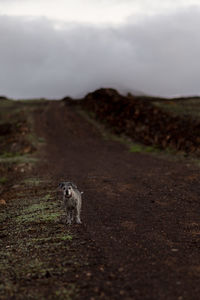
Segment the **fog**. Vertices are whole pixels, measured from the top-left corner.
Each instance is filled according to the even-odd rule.
[[[140,91],[146,94],[165,96],[188,95],[200,94],[199,80],[200,76],[200,64],[199,60],[200,46],[200,37],[199,33],[200,23],[200,9],[196,7],[189,9],[182,9],[177,12],[163,15],[155,15],[135,20],[134,16],[128,18],[126,22],[118,25],[101,26],[71,22],[53,21],[46,18],[36,17],[0,16],[0,95],[16,98],[31,98],[36,97],[61,98],[67,95],[74,97],[80,97],[91,91],[101,87],[112,87],[128,91]]]

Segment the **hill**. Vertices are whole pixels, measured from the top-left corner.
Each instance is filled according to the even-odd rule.
[[[188,154],[194,154],[200,157],[200,139],[199,135],[200,129],[200,98],[193,98],[167,99],[143,96],[134,96],[130,94],[123,96],[113,89],[101,89],[89,94],[83,99],[78,102],[81,107],[94,115],[96,119],[109,127],[114,133],[123,134],[129,137],[135,142],[143,144],[147,146],[152,146],[161,149],[166,149],[170,151],[176,151]]]

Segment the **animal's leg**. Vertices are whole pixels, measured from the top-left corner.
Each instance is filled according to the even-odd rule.
[[[71,222],[73,222],[74,218],[75,211],[73,209],[71,212]]]
[[[71,213],[68,209],[67,212],[67,216],[66,220],[67,224],[71,225]]]
[[[78,209],[76,209],[76,222],[77,224],[81,224],[80,214],[80,210]]]

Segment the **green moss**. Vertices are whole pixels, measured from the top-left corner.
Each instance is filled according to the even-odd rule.
[[[130,149],[130,152],[135,153],[158,153],[162,151],[156,147],[150,146],[146,146],[139,144],[134,144],[132,143],[129,149]]]
[[[48,222],[55,221],[61,215],[58,213],[50,213],[48,214],[43,212],[43,211],[41,212],[36,214],[32,214],[22,215],[17,217],[16,222],[21,223],[32,223]]]
[[[158,107],[168,112],[174,114],[172,115],[195,117],[193,118],[199,119],[200,117],[200,98],[198,97],[192,97],[194,98],[176,99],[171,99],[164,101],[153,101],[153,104]]]
[[[1,158],[11,158],[20,156],[20,154],[18,153],[8,152],[4,152],[1,156]]]
[[[15,268],[15,277],[18,279],[22,278],[29,279],[34,278],[36,279],[45,277],[46,274],[52,272],[52,268],[44,261],[39,260],[41,259],[35,258],[28,261],[28,262],[21,265],[17,264]]]
[[[25,185],[38,186],[41,182],[42,181],[38,178],[28,178],[24,180],[23,183],[27,184]]]
[[[78,291],[77,290],[76,286],[73,284],[68,284],[67,287],[61,287],[56,291],[55,292],[54,296],[55,298],[53,299],[64,300],[70,300],[74,299],[74,298]]]
[[[68,234],[66,235],[64,235],[60,237],[59,238],[64,241],[69,240],[69,241],[73,239],[72,235]]]
[[[29,177],[31,178],[27,178],[22,181],[23,184],[30,186],[39,186],[41,184],[48,184],[49,182],[49,180],[46,180],[42,178],[34,177]],[[44,200],[46,199],[48,200],[53,197],[49,194],[47,194],[46,196],[45,194]]]
[[[56,203],[52,203],[40,202],[41,203],[36,203],[24,208],[21,212],[21,214],[16,218],[16,222],[19,223],[30,223],[34,222],[38,223],[43,222],[48,222],[55,221],[60,215],[60,213],[59,212],[55,212],[55,209],[57,204]]]
[[[53,221],[57,220],[60,215],[60,213],[53,213],[49,214],[43,214],[42,217],[42,221]]]
[[[38,142],[41,143],[45,143],[45,139],[42,137],[38,137]]]
[[[143,146],[139,145],[134,145],[130,146],[130,152],[136,153],[140,153],[143,152]]]
[[[5,184],[8,180],[6,177],[0,177],[0,184]]]
[[[25,208],[24,208],[23,212],[28,213],[37,212],[35,211],[42,210],[55,210],[56,206],[57,208],[57,203],[52,202],[50,203],[42,201],[44,200],[46,196],[44,196],[41,201],[42,202],[36,203],[35,203]]]
[[[62,235],[60,235],[60,234],[49,237],[35,238],[32,239],[32,241],[37,242],[51,242],[55,243],[61,241],[71,241],[73,238],[71,234],[66,234],[66,233]]]
[[[33,164],[37,162],[38,160],[38,159],[33,157],[29,155],[22,155],[16,154],[18,155],[10,155],[12,156],[6,155],[7,156],[3,155],[4,156],[0,155],[0,163],[6,164],[10,164],[17,163],[15,164],[25,163],[29,163]]]
[[[53,197],[51,194],[48,194],[44,196],[43,199],[43,200],[48,201],[54,198]]]
[[[47,207],[46,203],[41,203],[43,202],[35,204],[34,204],[27,207],[23,209],[23,213],[25,214],[30,213],[35,213],[36,211],[45,210]]]

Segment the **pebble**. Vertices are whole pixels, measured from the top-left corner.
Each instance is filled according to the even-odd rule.
[[[4,199],[0,199],[0,205],[6,205],[6,201]]]
[[[17,189],[20,188],[20,185],[17,184],[12,186],[13,189]]]

